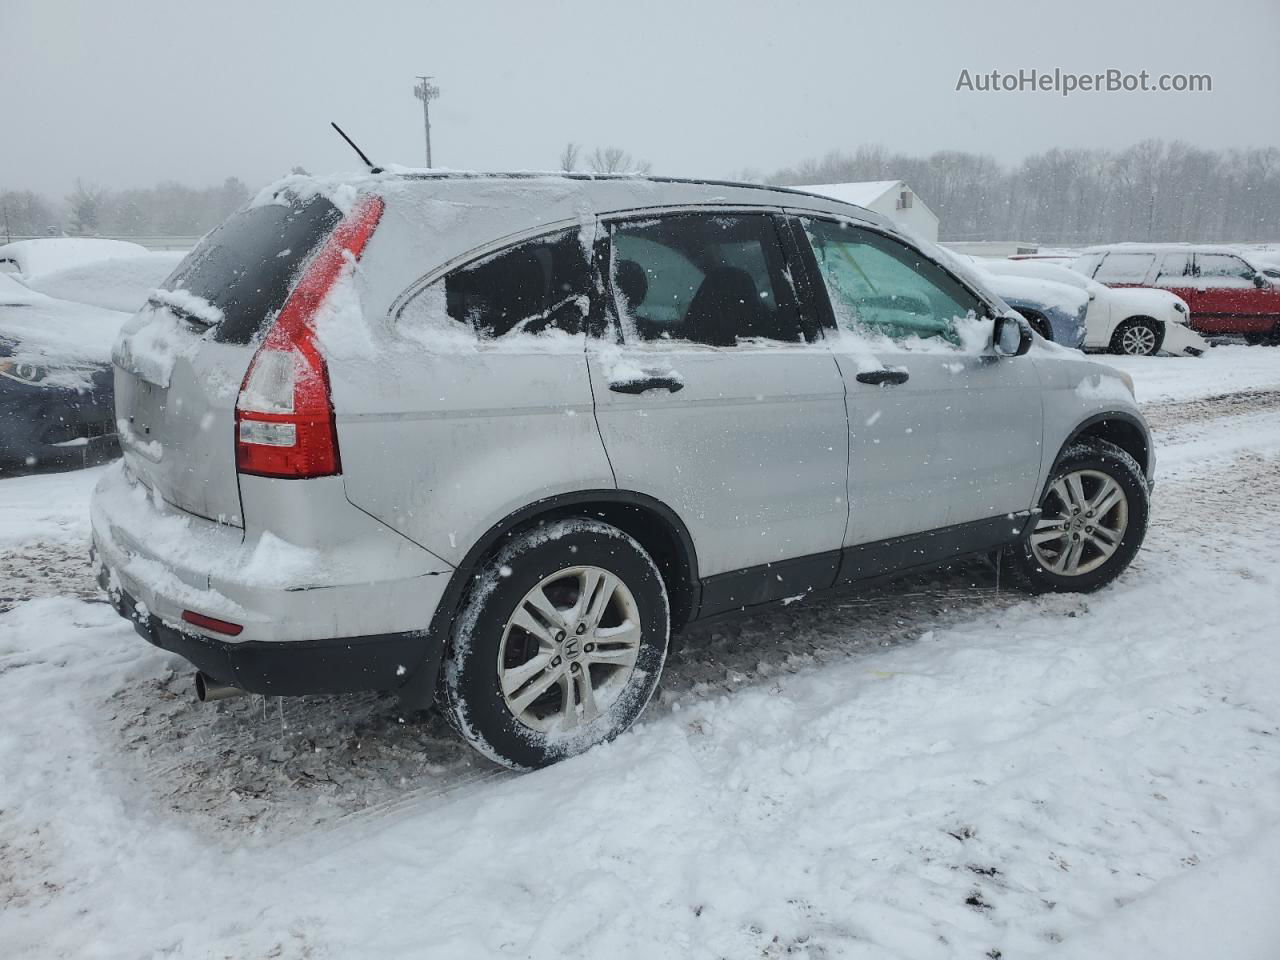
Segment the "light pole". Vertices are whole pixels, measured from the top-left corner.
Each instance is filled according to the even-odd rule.
[[[429,102],[439,97],[440,93],[439,87],[430,83],[431,76],[417,76],[418,83],[414,86],[414,94],[423,104],[426,145],[426,164],[429,169],[432,165],[430,120],[429,115]]]

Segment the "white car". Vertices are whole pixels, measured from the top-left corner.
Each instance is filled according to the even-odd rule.
[[[16,241],[0,245],[0,273],[20,275],[24,279],[85,264],[114,258],[146,255],[149,251],[143,246],[134,242],[97,238],[67,237],[50,237]]]
[[[1087,327],[1084,348],[1138,356],[1152,355],[1162,352],[1174,355],[1199,356],[1208,348],[1207,342],[1188,326],[1190,315],[1187,303],[1172,292],[1148,288],[1121,288],[1109,287],[1064,266],[1042,260],[993,260],[982,261],[978,266],[985,271],[999,275],[1035,277],[1071,285],[1088,292],[1090,299],[1086,320]]]

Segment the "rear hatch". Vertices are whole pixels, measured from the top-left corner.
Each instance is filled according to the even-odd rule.
[[[113,352],[117,425],[126,466],[157,495],[182,510],[222,523],[243,526],[236,460],[235,407],[241,383],[259,345],[280,312],[306,264],[342,217],[334,204],[319,195],[302,201],[281,196],[276,201],[242,210],[206,237],[123,329]]]

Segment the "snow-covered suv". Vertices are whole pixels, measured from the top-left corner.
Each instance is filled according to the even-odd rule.
[[[91,519],[100,578],[118,608],[148,640],[193,662],[201,697],[394,689],[411,705],[427,705],[439,688],[446,713],[464,736],[487,755],[515,767],[536,767],[619,734],[640,714],[657,685],[672,631],[693,620],[975,555],[1002,553],[1005,573],[1030,590],[1095,590],[1124,570],[1145,536],[1153,449],[1126,376],[1035,338],[1001,301],[864,209],[780,188],[656,179],[398,173],[326,180],[285,179],[205,239],[122,333],[113,356],[123,463],[107,472],[95,492]]]

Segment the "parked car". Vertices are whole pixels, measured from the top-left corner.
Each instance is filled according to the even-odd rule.
[[[0,274],[0,470],[9,471],[39,466],[82,466],[101,462],[117,453],[110,350],[121,326],[173,269],[182,254],[152,253],[132,243],[57,239],[15,242],[0,249],[27,272]],[[85,259],[96,252],[100,259]]]
[[[1087,250],[1071,265],[1079,272],[1111,287],[1151,287],[1171,291],[1189,304],[1192,328],[1204,334],[1241,334],[1251,343],[1280,343],[1280,282],[1268,276],[1236,248],[1217,245],[1176,244],[1121,244]]]
[[[1154,454],[1126,374],[1040,344],[997,297],[865,209],[782,188],[653,178],[396,173],[331,181],[292,178],[216,229],[123,331],[113,353],[124,459],[101,478],[91,505],[95,565],[113,603],[147,640],[192,662],[202,700],[248,691],[282,695],[384,688],[421,707],[441,688],[444,713],[474,747],[511,767],[538,767],[618,735],[640,715],[659,681],[671,633],[691,621],[997,551],[1006,577],[1029,591],[1091,591],[1113,580],[1130,562],[1145,535]]]
[[[108,360],[112,343],[128,315],[55,299],[30,290],[8,275],[0,275],[0,472],[50,465],[86,465],[116,453],[111,371]]]
[[[132,242],[97,238],[65,237],[49,237],[0,244],[0,273],[19,274],[28,278],[110,258],[145,255],[148,251],[142,245]]]
[[[1207,342],[1188,327],[1190,316],[1188,304],[1170,291],[1145,288],[1110,288],[1064,266],[1042,260],[1012,260],[990,259],[979,262],[980,268],[992,274],[1037,278],[1073,286],[1083,291],[1088,297],[1084,348],[1096,350],[1107,350],[1112,353],[1145,356],[1163,352],[1175,355],[1200,356],[1208,347]]]
[[[1083,348],[1087,335],[1088,295],[1074,285],[1036,277],[988,272],[984,278],[986,284],[1008,304],[1022,315],[1036,332],[1046,340],[1075,349]]]

